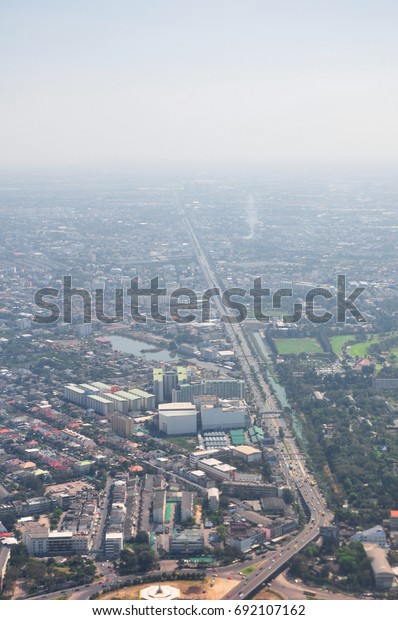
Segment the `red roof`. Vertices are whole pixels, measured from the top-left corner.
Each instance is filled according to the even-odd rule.
[[[398,510],[391,510],[390,513],[390,517],[393,518],[398,518]]]

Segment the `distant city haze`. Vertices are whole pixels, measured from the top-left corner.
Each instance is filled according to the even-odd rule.
[[[59,2],[22,0],[0,4],[0,146],[1,168],[97,165],[190,165],[294,163],[365,162],[390,163],[398,162],[398,127],[395,114],[398,107],[397,40],[398,4],[393,0],[334,0],[200,0],[117,0],[113,3],[97,0]],[[246,207],[251,218],[250,199]]]

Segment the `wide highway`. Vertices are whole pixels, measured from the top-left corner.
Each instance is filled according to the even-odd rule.
[[[333,517],[314,478],[308,470],[304,456],[300,451],[293,436],[287,435],[281,440],[279,434],[280,426],[284,427],[284,423],[280,416],[282,410],[265,379],[257,357],[253,355],[241,324],[224,323],[226,332],[235,353],[239,360],[243,374],[253,402],[259,414],[268,413],[269,433],[275,438],[279,461],[286,480],[286,484],[298,493],[306,505],[309,516],[309,521],[299,534],[280,546],[277,553],[267,553],[266,558],[261,560],[255,571],[232,590],[225,598],[236,599],[249,598],[251,594],[289,562],[294,555],[319,536],[320,526],[331,524]],[[210,265],[182,204],[177,197],[178,208],[190,237],[200,266],[209,288],[217,288],[221,290],[218,280]],[[226,313],[219,297],[214,296],[214,301],[221,316]]]

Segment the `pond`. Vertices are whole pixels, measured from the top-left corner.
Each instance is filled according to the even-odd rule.
[[[111,343],[113,349],[124,353],[128,353],[147,360],[158,361],[177,361],[179,358],[178,354],[165,349],[157,349],[156,345],[136,339],[124,337],[125,336],[108,336],[108,338]]]

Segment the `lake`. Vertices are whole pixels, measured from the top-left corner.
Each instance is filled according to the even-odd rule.
[[[177,361],[179,358],[178,354],[171,352],[166,349],[161,349],[155,352],[140,352],[143,350],[158,348],[153,344],[136,339],[129,338],[122,336],[111,336],[107,336],[107,337],[111,343],[113,349],[125,353],[132,354],[138,357],[142,357],[143,359],[157,361]]]

